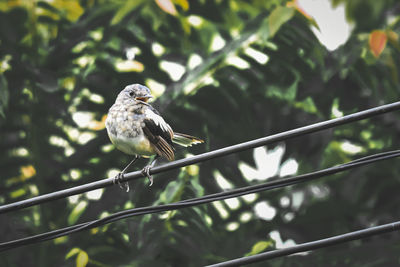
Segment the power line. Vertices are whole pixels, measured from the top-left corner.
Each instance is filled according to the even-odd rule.
[[[372,236],[391,232],[395,231],[400,230],[400,221],[390,223],[386,224],[352,232],[327,238],[305,243],[286,248],[271,251],[262,253],[256,255],[244,257],[232,260],[210,265],[207,267],[216,267],[239,266],[254,263],[288,255],[314,250],[339,244]]]
[[[376,154],[364,157],[347,163],[310,173],[287,178],[283,178],[273,181],[261,184],[235,189],[229,191],[212,194],[201,197],[189,199],[174,203],[162,205],[137,208],[121,211],[101,219],[95,220],[64,228],[16,240],[0,243],[0,251],[4,251],[26,245],[53,239],[70,234],[103,225],[129,217],[185,208],[208,203],[229,198],[237,197],[248,194],[275,189],[308,181],[354,168],[359,167],[379,161],[386,160],[400,156],[400,150],[395,150]]]
[[[400,109],[400,102],[395,102],[355,113],[342,117],[321,122],[298,128],[280,133],[257,139],[226,147],[187,158],[178,160],[159,166],[151,168],[150,174],[155,174],[197,163],[239,152],[249,149],[281,141],[334,127],[356,121],[368,118]],[[24,200],[0,206],[0,214],[36,205],[54,200],[63,198],[93,190],[113,185],[114,177],[110,177],[102,180],[50,193]],[[141,171],[135,171],[124,175],[123,181],[127,181],[137,179],[144,177]]]

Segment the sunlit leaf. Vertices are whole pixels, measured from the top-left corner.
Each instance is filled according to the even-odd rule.
[[[314,102],[312,98],[311,97],[307,97],[302,101],[296,102],[295,105],[296,107],[300,108],[309,113],[317,113],[318,111],[317,107],[316,107]]]
[[[27,191],[24,189],[22,188],[11,192],[10,195],[11,198],[17,198],[22,196],[26,194]]]
[[[87,201],[80,201],[74,208],[68,217],[68,224],[71,225],[75,223],[86,209],[88,205]]]
[[[299,0],[292,0],[286,4],[287,7],[294,8],[307,19],[309,23],[318,29],[319,29],[319,26],[314,18],[307,12],[305,10],[302,6]]]
[[[80,249],[75,247],[76,248],[73,248],[69,251],[65,257],[65,259],[67,259],[73,256],[81,251]]]
[[[121,6],[115,14],[111,21],[111,25],[113,25],[117,24],[122,21],[123,18],[127,15],[134,10],[144,2],[143,0],[128,0],[123,3],[125,4]]]
[[[188,165],[190,166],[186,166],[186,170],[189,175],[193,176],[198,175],[199,171],[199,166],[197,165]]]
[[[180,6],[181,6],[184,11],[187,11],[189,8],[189,4],[188,0],[173,0],[174,2],[175,3]]]
[[[93,121],[89,124],[88,128],[92,130],[99,131],[105,129],[105,121],[107,117],[107,115],[103,115],[101,121]]]
[[[271,241],[260,241],[256,243],[252,246],[251,252],[247,253],[246,256],[249,256],[258,254],[263,251],[267,249],[269,247],[271,247],[275,244]]]
[[[31,165],[27,165],[29,166],[22,166],[21,169],[21,177],[23,180],[28,179],[34,176],[35,174],[36,176],[36,171],[34,167]]]
[[[134,60],[118,60],[115,64],[116,69],[121,72],[141,72],[144,70],[144,66],[141,62]]]
[[[88,254],[85,251],[81,250],[80,250],[77,256],[76,261],[76,267],[85,267],[87,264],[89,260]]]
[[[381,30],[375,30],[371,32],[369,38],[369,46],[370,50],[377,59],[386,47],[387,40],[387,36],[385,32]]]
[[[2,77],[2,74],[6,71],[11,69],[10,60],[12,60],[12,56],[11,55],[7,55],[3,57],[0,61],[0,74]]]
[[[55,239],[54,240],[54,244],[63,244],[67,242],[69,238],[68,236],[62,236],[60,237],[59,237]]]
[[[388,30],[387,33],[387,37],[389,42],[395,47],[399,50],[400,50],[399,37],[399,35],[395,32],[391,30]]]
[[[288,7],[293,8],[293,7],[297,9],[299,13],[300,12],[303,15],[308,19],[312,19],[312,16],[306,12],[299,2],[298,0],[293,0],[289,2],[285,5]]]
[[[25,5],[24,1],[0,1],[0,11],[2,11],[4,12],[17,7],[21,7]]]
[[[190,34],[191,30],[191,26],[188,20],[184,17],[179,17],[179,19],[181,23],[182,27],[184,30],[186,34]]]
[[[99,228],[97,227],[90,229],[90,233],[93,234],[93,235],[98,233],[99,232]]]
[[[51,1],[51,5],[52,5],[59,10],[63,14],[65,14],[66,18],[71,21],[73,22],[79,19],[79,17],[83,14],[84,10],[80,4],[79,1],[73,0],[66,1],[64,0],[53,0],[55,1]]]
[[[177,11],[172,1],[170,0],[156,0],[156,4],[165,12],[174,16],[178,15],[177,14]]]
[[[270,15],[268,20],[269,26],[269,32],[271,37],[275,35],[282,25],[284,24],[292,18],[294,14],[294,8],[278,6],[278,7],[273,10]]]

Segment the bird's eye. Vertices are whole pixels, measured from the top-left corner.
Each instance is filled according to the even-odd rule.
[[[131,97],[134,96],[134,92],[130,91],[132,92],[129,92],[129,94]]]

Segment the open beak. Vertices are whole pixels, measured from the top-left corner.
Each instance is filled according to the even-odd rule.
[[[153,96],[149,94],[144,96],[138,97],[137,97],[134,99],[147,103],[148,99],[153,98]]]

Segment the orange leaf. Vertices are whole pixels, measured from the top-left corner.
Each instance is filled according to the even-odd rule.
[[[29,166],[22,166],[20,170],[21,172],[21,176],[22,180],[28,179],[32,177],[36,174],[36,170],[35,169],[32,165],[27,165]]]
[[[387,36],[385,32],[381,30],[375,30],[371,32],[369,36],[369,46],[371,51],[376,58],[378,58],[384,49],[386,45],[387,41]]]
[[[103,130],[105,127],[105,121],[107,117],[107,115],[103,115],[102,119],[100,120],[102,121],[93,121],[90,123],[88,128],[92,130],[99,131],[99,130]]]
[[[165,12],[174,16],[177,15],[177,10],[176,10],[174,5],[171,0],[156,0],[156,4]]]

